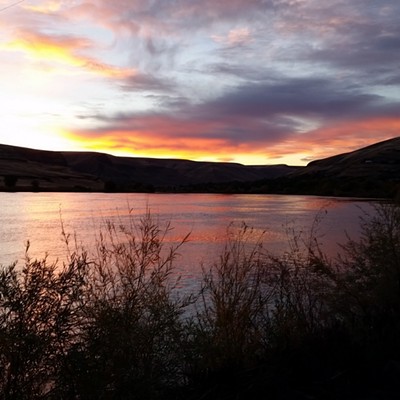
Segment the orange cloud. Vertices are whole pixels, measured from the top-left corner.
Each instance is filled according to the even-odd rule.
[[[64,133],[66,137],[76,143],[81,147],[87,150],[109,152],[139,157],[183,158],[196,160],[203,159],[215,160],[221,158],[226,158],[228,153],[232,154],[237,153],[237,149],[229,149],[224,140],[206,139],[182,139],[168,138],[159,134],[151,134],[133,131],[128,134],[125,132],[113,131],[99,137],[88,140],[84,132]],[[215,149],[211,153],[210,149]]]
[[[307,161],[319,159],[355,150],[377,142],[399,136],[400,132],[400,118],[382,118],[376,117],[358,121],[338,123],[333,126],[328,126],[320,128],[316,130],[294,136],[289,139],[268,147],[268,156],[276,158],[290,155],[301,154],[307,155]]]
[[[208,136],[203,133],[219,131],[223,125],[220,121],[205,121],[201,123],[197,121],[180,121],[163,116],[148,116],[135,123],[136,127],[119,129],[115,128],[106,129],[73,131],[65,132],[64,136],[81,147],[88,150],[107,151],[116,154],[127,154],[144,157],[181,158],[196,160],[219,160],[228,159],[240,162],[240,155],[244,155],[248,158],[251,153],[257,149],[248,143],[234,143],[228,138]]]
[[[136,75],[137,71],[133,69],[121,68],[106,64],[98,61],[92,58],[80,55],[78,53],[93,46],[92,42],[86,39],[76,38],[65,36],[60,36],[56,37],[30,32],[23,32],[18,38],[6,45],[7,49],[12,50],[21,51],[38,60],[59,63],[78,68],[83,69],[95,74],[113,78],[127,78]]]
[[[400,131],[400,119],[392,118],[379,118],[350,122],[322,128],[301,134],[292,133],[287,139],[280,137],[273,141],[266,135],[264,139],[260,138],[256,141],[246,141],[245,137],[240,141],[232,141],[229,137],[207,136],[203,132],[215,132],[223,126],[222,121],[179,121],[159,116],[147,116],[135,128],[111,129],[105,129],[69,132],[64,134],[67,138],[87,150],[94,150],[134,156],[151,157],[185,158],[195,160],[229,160],[246,164],[269,164],[284,163],[300,165],[315,159],[319,159],[354,150],[384,140],[397,136]]]
[[[40,4],[34,5],[28,3],[28,4],[21,5],[24,9],[40,13],[47,14],[51,14],[58,11],[62,8],[63,4],[63,1],[59,0],[48,0],[50,1],[41,2]]]

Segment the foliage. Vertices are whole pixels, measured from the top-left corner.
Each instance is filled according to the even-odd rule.
[[[361,221],[361,236],[359,240],[348,239],[347,243],[343,246],[344,254],[339,260],[340,271],[337,275],[336,307],[335,311],[360,340],[377,341],[382,344],[387,343],[392,350],[394,344],[399,348],[400,343],[396,336],[400,331],[400,207],[389,204],[382,204],[376,207],[373,215],[366,214]]]
[[[0,276],[0,399],[229,399],[258,398],[260,392],[269,393],[270,398],[313,398],[317,399],[392,398],[399,394],[400,332],[400,206],[391,204],[380,204],[372,215],[364,215],[359,239],[348,238],[338,258],[328,259],[321,250],[316,229],[307,235],[289,231],[289,250],[279,256],[269,254],[262,246],[263,237],[245,225],[228,227],[225,250],[214,264],[204,265],[201,292],[191,297],[179,297],[176,288],[178,281],[174,265],[179,249],[188,238],[168,249],[165,245],[170,226],[163,227],[149,212],[137,222],[132,215],[127,225],[108,223],[98,238],[95,253],[89,256],[83,248],[70,251],[66,264],[49,263],[47,259],[31,260],[27,253],[24,265],[1,267]],[[68,247],[70,237],[62,230]]]
[[[65,352],[72,346],[77,339],[79,323],[79,311],[81,307],[80,297],[85,286],[85,280],[87,264],[84,253],[80,257],[73,256],[67,265],[60,267],[55,263],[48,264],[46,258],[42,260],[31,260],[27,254],[24,266],[19,270],[15,264],[3,269],[0,273],[0,368],[2,372],[0,376],[0,399],[31,399],[49,396],[54,388],[54,384],[58,377]]]
[[[186,241],[186,237],[175,247],[164,249],[163,241],[170,228],[161,229],[148,212],[136,225],[118,226],[108,223],[106,234],[102,233],[97,244],[97,254],[90,270],[89,283],[86,289],[85,322],[82,331],[81,342],[69,360],[70,366],[76,371],[73,382],[74,386],[69,388],[82,398],[101,398],[110,392],[116,398],[131,398],[137,396],[142,399],[158,397],[161,392],[178,381],[181,365],[180,342],[182,327],[180,316],[187,300],[174,299],[172,293],[177,278],[173,276],[173,263],[179,247]]]
[[[318,240],[317,232],[319,220],[322,216],[317,216],[313,226],[308,236],[304,236],[304,232],[297,232],[293,229],[288,232],[288,241],[289,249],[281,256],[269,254],[264,274],[264,279],[273,290],[273,301],[266,327],[268,331],[268,343],[270,348],[278,349],[299,344],[304,338],[311,337],[317,334],[329,324],[329,298],[332,288],[334,274],[331,263],[322,252]]]
[[[238,232],[233,225],[228,228],[227,242],[224,250],[218,261],[208,269],[203,266],[203,281],[201,310],[197,313],[196,338],[202,346],[201,352],[203,368],[208,369],[241,367],[262,349],[262,341],[261,322],[266,311],[271,291],[263,283],[263,260],[261,242],[261,238],[255,238],[253,231],[244,224]]]

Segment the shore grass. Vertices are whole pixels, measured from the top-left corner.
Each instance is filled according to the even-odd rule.
[[[122,227],[108,224],[105,232],[100,232],[94,255],[89,256],[85,249],[70,248],[68,260],[62,264],[29,258],[29,247],[24,265],[1,266],[0,274],[0,399],[193,399],[383,399],[398,398],[400,392],[400,208],[397,204],[380,204],[373,215],[367,215],[360,221],[362,234],[358,240],[344,237],[343,250],[337,258],[329,259],[324,255],[313,232],[306,238],[292,234],[290,251],[277,256],[269,254],[262,246],[262,234],[255,238],[253,230],[244,224],[241,229],[229,229],[224,251],[213,264],[203,266],[203,277],[198,294],[182,295],[175,290],[179,281],[174,265],[180,247],[185,245],[187,236],[175,247],[167,248],[163,241],[170,227],[161,228],[149,211],[139,220]]]

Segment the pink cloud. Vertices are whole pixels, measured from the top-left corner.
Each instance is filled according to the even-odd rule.
[[[234,126],[243,123],[242,119],[233,117],[229,120],[206,121],[178,119],[161,115],[136,117],[131,119],[127,118],[121,123],[93,130],[76,130],[68,133],[69,138],[87,148],[99,150],[111,149],[143,156],[154,157],[179,157],[192,159],[231,160],[246,158],[246,163],[251,163],[251,156],[258,159],[265,158],[265,164],[270,159],[289,158],[297,160],[296,164],[304,163],[304,159],[311,160],[324,158],[340,153],[351,151],[379,141],[384,140],[397,136],[400,129],[400,118],[368,118],[361,120],[328,125],[315,130],[302,133],[288,132],[275,137],[268,136],[268,132],[254,140],[249,140],[247,135],[236,139],[223,133],[235,130]],[[244,122],[250,136],[252,129],[260,128],[255,124]]]
[[[226,36],[212,35],[211,37],[215,42],[230,46],[244,45],[249,43],[253,40],[249,28],[236,28],[231,30],[230,30]]]
[[[278,142],[268,147],[268,155],[272,157],[284,157],[289,155],[302,154],[306,154],[308,161],[329,157],[341,153],[349,152],[369,145],[374,143],[392,138],[398,136],[400,131],[400,118],[395,118],[375,117],[369,118],[367,117],[361,120],[336,123],[313,130]]]

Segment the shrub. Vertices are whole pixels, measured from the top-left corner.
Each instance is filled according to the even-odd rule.
[[[84,254],[79,257],[72,257],[67,265],[59,266],[55,263],[48,263],[46,259],[38,260],[32,260],[26,255],[25,265],[20,269],[14,264],[1,270],[0,275],[0,368],[2,372],[0,376],[0,399],[31,399],[49,397],[55,388],[62,365],[64,355],[74,343],[78,334],[80,301],[85,282],[87,264]]]
[[[310,232],[297,231],[293,228],[287,230],[288,242],[288,250],[277,256],[269,253],[266,258],[263,279],[273,291],[273,301],[265,327],[268,347],[275,350],[301,344],[305,338],[316,335],[330,323],[330,296],[334,282],[335,272],[331,262],[321,250],[318,235],[318,228],[322,218],[320,213],[316,217]]]
[[[203,266],[203,284],[200,302],[197,313],[189,327],[190,333],[189,339],[190,347],[187,352],[189,382],[206,398],[229,398],[228,393],[236,392],[238,380],[244,381],[236,375],[246,373],[256,366],[264,351],[263,327],[262,322],[268,312],[268,306],[271,294],[269,288],[263,284],[263,258],[261,242],[262,238],[245,225],[238,229],[233,224],[228,228],[227,241],[223,252],[216,263],[207,268]]]
[[[350,331],[368,346],[375,342],[381,345],[386,344],[393,352],[394,346],[400,351],[400,340],[398,336],[400,332],[400,206],[391,204],[381,204],[376,206],[373,215],[365,214],[361,222],[361,237],[357,240],[349,239],[343,247],[343,255],[338,259],[337,289],[335,293],[336,303],[335,312]]]
[[[179,248],[188,238],[184,238],[177,246],[165,249],[163,243],[165,236],[169,230],[169,224],[163,231],[148,212],[137,224],[132,221],[130,226],[117,226],[108,222],[106,233],[102,233],[97,244],[97,253],[91,266],[88,286],[86,287],[84,317],[85,323],[82,329],[81,339],[68,361],[73,374],[64,385],[68,387],[68,395],[74,394],[82,399],[101,398],[128,398],[153,399],[161,397],[171,386],[178,385],[182,378],[182,363],[181,342],[183,326],[180,316],[188,300],[174,297],[173,290],[178,278],[173,276],[173,263]]]
[[[365,214],[361,221],[361,236],[356,240],[349,237],[336,258],[329,261],[321,251],[314,232],[306,242],[298,241],[299,236],[293,235],[291,250],[282,256],[269,258],[266,279],[275,290],[274,298],[275,302],[267,321],[266,337],[270,342],[269,364],[275,364],[272,370],[279,371],[278,375],[268,374],[279,382],[284,374],[286,384],[298,390],[305,390],[308,395],[318,398],[353,398],[372,391],[381,392],[386,399],[400,390],[398,383],[398,370],[393,369],[393,360],[400,359],[400,206],[393,204],[378,204],[371,215]],[[389,382],[389,371],[397,377]]]

